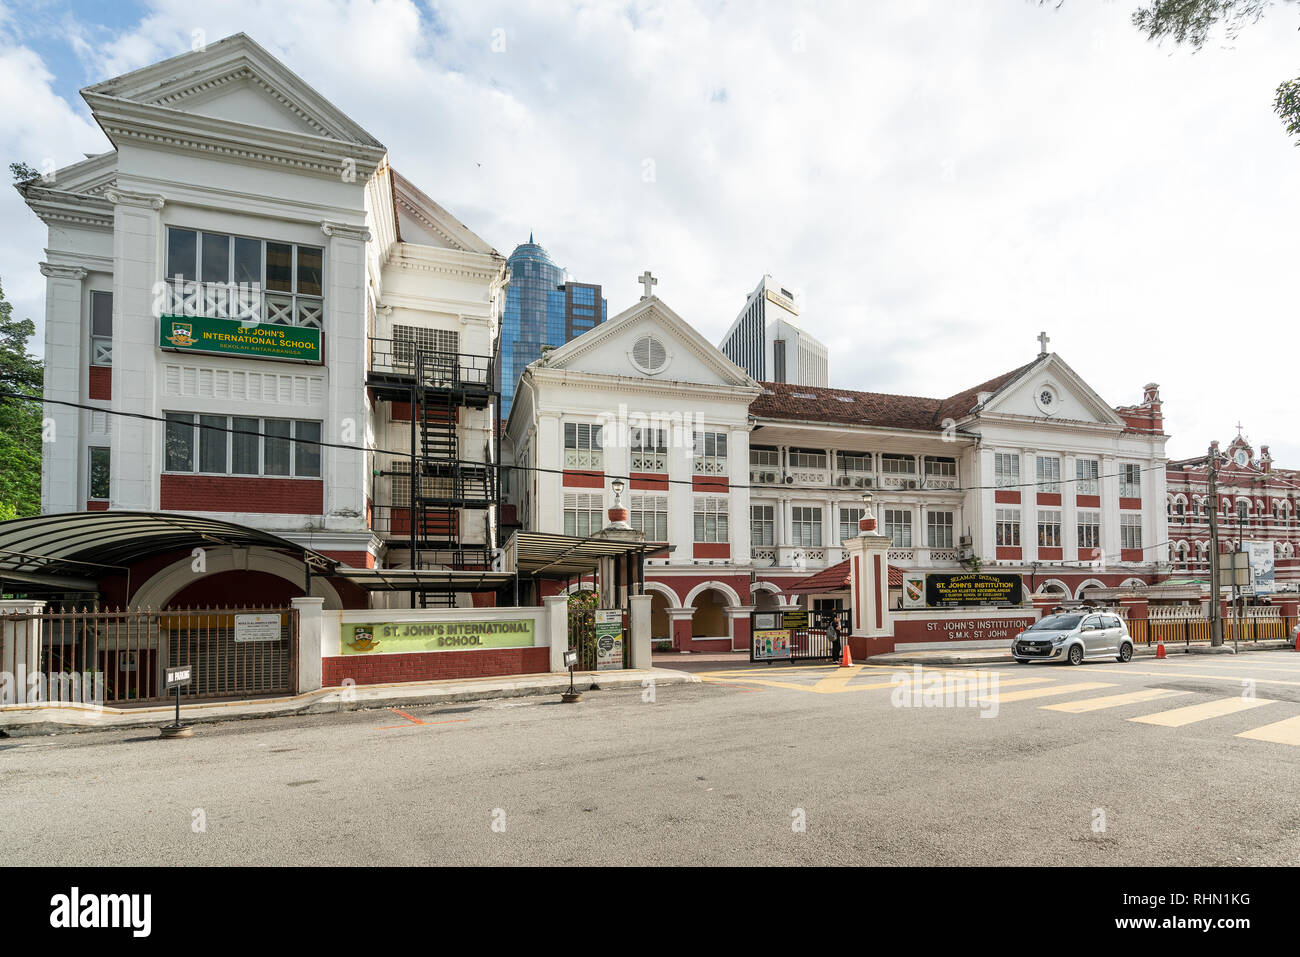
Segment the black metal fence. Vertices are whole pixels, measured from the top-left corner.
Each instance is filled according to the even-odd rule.
[[[0,614],[0,671],[14,676],[0,703],[96,703],[121,707],[167,700],[163,674],[167,667],[192,665],[193,680],[181,689],[182,700],[260,697],[297,692],[298,612],[293,608],[249,608],[191,608],[154,611],[147,609],[65,609]]]

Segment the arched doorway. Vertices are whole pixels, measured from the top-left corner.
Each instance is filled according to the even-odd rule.
[[[668,609],[673,606],[666,595],[658,591],[649,591],[652,600],[651,607],[651,634],[653,639],[670,639],[672,634],[672,627],[668,613]]]
[[[691,603],[695,610],[692,620],[692,637],[697,638],[728,638],[729,631],[724,609],[730,605],[729,597],[717,588],[706,588],[698,593]]]

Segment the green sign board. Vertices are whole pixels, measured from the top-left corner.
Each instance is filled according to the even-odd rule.
[[[341,630],[341,654],[346,654],[429,652],[499,648],[532,647],[535,642],[535,621],[530,618],[513,620],[428,621],[359,623],[343,623]]]
[[[163,315],[160,321],[158,345],[163,349],[309,362],[321,362],[321,330],[310,327],[290,326],[271,323],[249,324],[239,320],[206,317]]]

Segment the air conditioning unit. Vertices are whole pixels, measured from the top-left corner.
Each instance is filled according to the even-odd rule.
[[[969,548],[973,546],[973,541],[972,536],[965,535],[959,537],[959,547],[965,548]]]
[[[776,473],[767,472],[769,473],[763,473],[763,481],[767,483],[777,483],[777,477]]]
[[[790,475],[786,475],[784,479],[785,484],[793,484],[795,480],[794,476]]]
[[[847,487],[851,485],[853,480],[848,476],[842,476],[839,481],[839,485]]]
[[[908,480],[904,480],[900,483],[900,487],[906,489],[917,489],[917,481],[913,479]]]
[[[855,480],[856,487],[863,488],[871,488],[873,481],[871,477],[862,477]]]
[[[964,544],[958,548],[958,559],[962,561],[968,561],[974,557],[974,552],[972,547],[968,544]]]

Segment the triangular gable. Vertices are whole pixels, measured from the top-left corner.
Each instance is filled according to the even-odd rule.
[[[749,387],[756,393],[762,389],[758,384],[656,296],[650,296],[548,354],[543,359],[544,367],[634,378],[716,385]],[[637,365],[634,346],[649,333],[666,351],[665,362],[658,368]]]
[[[382,144],[247,35],[240,33],[198,49],[84,88],[82,94],[94,109],[98,99],[109,98],[186,113],[194,113],[232,122],[276,129],[382,149]]]
[[[494,248],[457,219],[453,215],[395,170],[390,170],[392,175],[398,236],[402,242],[500,256]]]
[[[1054,352],[1017,371],[994,391],[979,408],[977,413],[980,418],[994,418],[1004,416],[1091,423],[1123,428],[1126,422],[1088,384]]]

